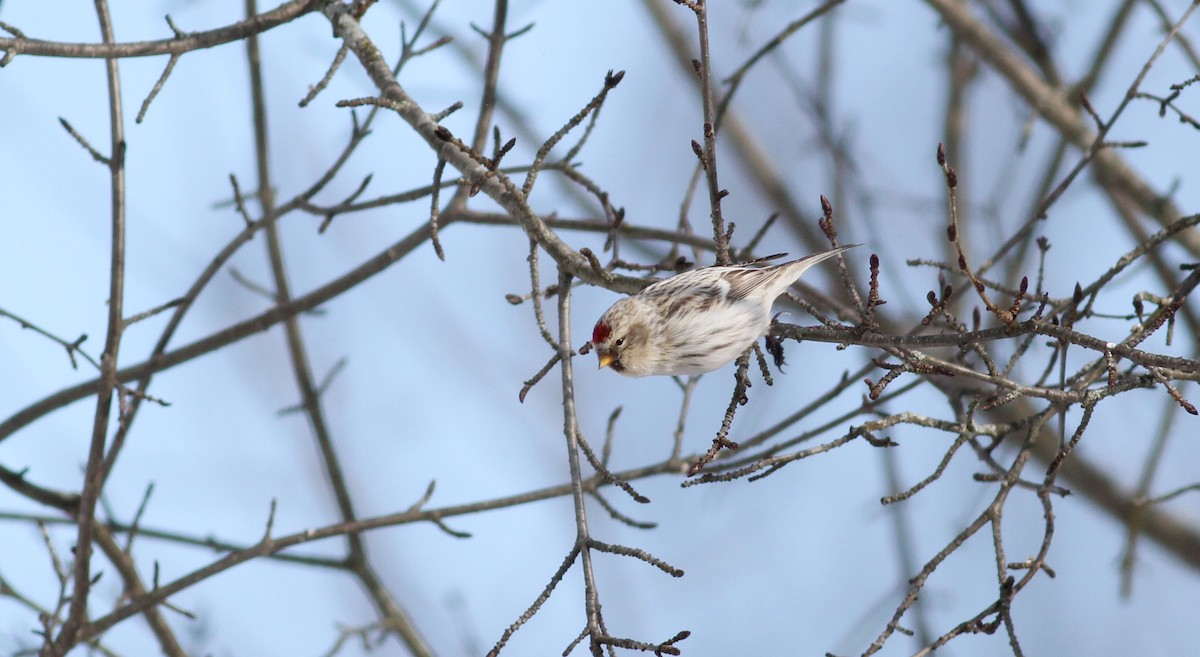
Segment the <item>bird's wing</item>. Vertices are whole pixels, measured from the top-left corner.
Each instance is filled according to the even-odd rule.
[[[778,265],[773,267],[761,268],[735,267],[726,268],[722,277],[727,281],[729,286],[728,297],[730,301],[739,301],[748,297],[756,290],[778,275],[778,268],[787,265]]]
[[[688,272],[659,281],[644,289],[639,295],[648,300],[660,300],[667,305],[659,307],[663,317],[678,317],[685,314],[707,311],[726,298],[728,286],[718,271],[727,267],[709,267]]]

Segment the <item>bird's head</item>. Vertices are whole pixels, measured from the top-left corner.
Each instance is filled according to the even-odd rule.
[[[650,365],[651,355],[649,351],[649,324],[631,303],[626,299],[610,308],[594,326],[591,343],[596,352],[600,368],[611,367],[616,372],[629,376],[644,376],[647,372],[642,371]]]

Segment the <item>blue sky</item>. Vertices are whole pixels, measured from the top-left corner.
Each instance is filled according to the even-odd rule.
[[[513,228],[453,225],[443,231],[444,263],[426,246],[304,319],[302,324],[318,379],[344,357],[348,363],[323,398],[361,516],[407,509],[436,480],[431,507],[478,501],[567,481],[558,380],[551,376],[517,404],[517,390],[551,355],[534,326],[530,305],[511,306],[503,295],[528,292],[527,239]],[[589,506],[594,537],[643,549],[688,572],[675,580],[633,559],[597,556],[601,601],[612,633],[649,641],[690,629],[684,655],[860,653],[883,627],[911,573],[899,560],[881,451],[858,441],[763,479],[681,489],[675,475],[636,483],[654,503],[642,507],[611,491],[607,499],[656,530],[633,530]],[[155,486],[144,525],[250,544],[259,538],[273,498],[278,535],[338,520],[305,419],[277,412],[297,403],[280,327],[156,376],[151,392],[173,405],[144,408],[104,499],[120,519],[130,519],[149,483]],[[58,125],[61,116],[103,151],[108,127],[102,62],[20,57],[0,72],[0,182],[5,209],[0,215],[0,307],[100,353],[107,309],[108,178]],[[544,1],[514,3],[508,23],[536,27],[507,48],[500,83],[537,135],[548,136],[597,92],[608,69],[627,71],[579,160],[638,225],[674,227],[694,160],[688,141],[699,138],[700,109],[641,4],[617,1],[602,9]],[[905,258],[942,256],[945,196],[933,152],[942,135],[944,29],[924,4],[848,2],[838,20],[837,72],[830,102],[860,165],[843,223],[843,241],[864,243],[884,260],[886,312],[922,305],[934,275],[904,266]],[[129,146],[129,269],[125,308],[137,313],[180,295],[243,223],[227,205],[231,172],[251,189],[254,169],[244,48],[237,44],[185,55],[141,125],[131,119],[165,63],[164,57],[121,62]],[[570,499],[561,498],[447,521],[474,538],[456,539],[427,524],[379,530],[366,539],[376,567],[442,655],[483,654],[536,597],[575,539]],[[1117,595],[1124,529],[1078,496],[1057,501],[1053,580],[1040,578],[1013,607],[1020,636],[1029,654],[1182,654],[1200,641],[1192,615],[1198,576],[1148,542],[1141,543],[1132,599]],[[375,615],[355,583],[344,574],[261,560],[223,574],[172,598],[200,620],[168,615],[188,648],[204,654],[321,654],[336,642],[340,626],[367,625]],[[288,199],[323,173],[348,136],[350,114],[335,101],[374,93],[352,60],[310,108],[296,107],[337,49],[326,20],[314,14],[263,36],[272,166],[280,198]],[[1028,113],[985,71],[972,92],[971,149],[960,169],[971,238],[986,245],[1021,218],[1049,141],[1037,125],[1025,150],[1013,142]],[[747,82],[736,108],[795,187],[793,196],[814,217],[833,184],[809,116],[783,81],[784,60],[811,86],[817,30],[806,28]],[[653,462],[669,454],[681,393],[670,379],[625,380],[582,359],[576,366],[580,429],[598,444],[613,408],[622,407],[612,459],[616,469]],[[358,265],[428,219],[428,200],[339,217],[323,235],[317,217],[295,214],[280,221],[293,288],[302,294]],[[1110,209],[1081,184],[1063,197],[1043,231],[1057,249],[1046,282],[1056,297],[1102,273],[1131,244]],[[492,20],[476,3],[446,0],[430,34],[453,33],[470,52],[470,62],[446,49],[414,61],[400,78],[408,93],[431,112],[461,99],[468,107],[443,123],[458,135],[470,134],[483,44],[467,26]],[[0,443],[0,463],[54,489],[77,490],[95,407],[90,398],[58,411]],[[790,366],[771,389],[757,384],[735,420],[735,440],[772,424],[878,353],[809,343],[788,345]],[[1158,418],[1177,409],[1161,389],[1135,392],[1100,407],[1079,453],[1107,467],[1124,486],[1134,486]],[[429,185],[435,158],[398,118],[385,117],[319,202],[334,203],[374,173],[368,197]],[[0,338],[0,418],[93,373],[71,368],[60,347],[4,320]],[[1150,147],[1125,153],[1132,165],[1163,191],[1178,180],[1175,202],[1188,213],[1198,206],[1195,182],[1184,177],[1200,136],[1136,103],[1113,139],[1146,139]],[[919,561],[929,559],[991,496],[970,478],[981,466],[964,453],[938,482],[906,503]],[[938,570],[921,599],[936,634],[979,611],[995,596],[990,541],[980,534]],[[725,73],[801,10],[789,2],[714,7],[714,51]],[[186,31],[238,21],[241,3],[119,3],[113,9],[118,41],[162,38],[167,13]],[[581,577],[575,568],[504,654],[559,654],[584,624]],[[0,576],[46,605],[57,593],[45,546],[29,523],[2,521]],[[185,344],[265,310],[269,304],[225,271],[202,294],[172,344]],[[95,42],[98,32],[90,3],[70,2],[51,14],[42,4],[9,0],[0,17],[35,38]],[[1137,16],[1092,104],[1107,114],[1161,38],[1150,15]],[[730,368],[702,378],[687,419],[686,451],[706,449],[728,401]],[[1110,3],[1102,12],[1063,6],[1055,43],[1069,78],[1079,75]],[[893,432],[895,465],[907,486],[930,472],[948,446],[945,434],[908,427]],[[731,191],[724,208],[746,235],[774,210],[728,156],[721,183]],[[1177,417],[1156,487],[1160,493],[1195,481],[1194,419]],[[214,552],[141,538],[134,555],[172,580],[217,558]],[[1041,509],[1026,495],[1006,515],[1011,562],[1028,557],[1040,543]],[[393,1],[372,8],[365,25],[384,53],[398,53],[398,21],[416,21]],[[28,645],[36,618],[0,597],[0,652]],[[574,347],[584,343],[594,318],[618,297],[597,287],[574,293]],[[545,174],[530,203],[539,212],[595,217]],[[131,326],[122,349],[122,364],[141,362],[165,325],[165,315]],[[1115,281],[1105,312],[1126,313],[1131,296],[1156,282],[1137,268]],[[270,282],[261,235],[236,254],[231,265],[253,282]],[[1170,49],[1143,85],[1156,92],[1195,73]],[[153,649],[141,621],[127,621],[105,638],[119,654]],[[1003,634],[956,639],[948,654],[1008,654]],[[859,404],[858,390],[790,430],[794,436]],[[902,408],[950,417],[938,394],[913,396]],[[99,584],[97,615],[119,597],[119,578],[110,571]],[[788,231],[775,229],[765,251],[805,251]],[[4,488],[0,512],[42,512]],[[564,232],[570,245],[601,250],[602,236]],[[1167,508],[1196,522],[1196,499],[1183,496]],[[897,635],[882,654],[911,654],[920,646]],[[1107,340],[1122,336],[1125,325],[1096,323],[1088,328]],[[524,140],[505,162],[527,162],[537,145]],[[296,552],[338,555],[340,544],[327,540]],[[1192,335],[1167,348],[1158,335],[1146,347],[1180,354]],[[65,555],[73,534],[55,527],[50,536]],[[689,213],[699,227],[708,215],[700,202]],[[498,210],[481,194],[470,207]],[[827,287],[828,271],[805,277]],[[555,275],[543,256],[543,283]],[[865,280],[865,252],[854,266]],[[514,118],[497,118],[507,136]],[[381,654],[404,654],[392,641]]]

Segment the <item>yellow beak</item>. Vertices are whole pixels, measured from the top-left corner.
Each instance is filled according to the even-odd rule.
[[[616,356],[611,352],[597,352],[599,367],[601,369],[610,365],[616,360]]]

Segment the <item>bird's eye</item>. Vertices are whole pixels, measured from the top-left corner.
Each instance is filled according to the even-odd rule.
[[[623,345],[626,339],[622,338],[618,338],[614,343],[614,347],[619,347]]]

